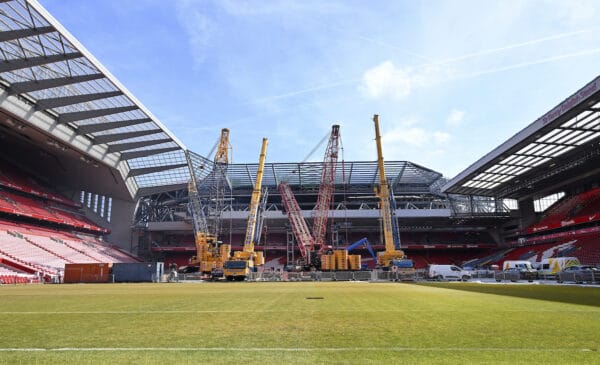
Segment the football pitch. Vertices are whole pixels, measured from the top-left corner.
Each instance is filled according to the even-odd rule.
[[[545,364],[600,363],[600,288],[571,286],[450,283],[424,284],[340,282],[298,282],[294,283],[214,283],[33,285],[0,287],[0,364],[320,364],[379,364],[383,363],[430,364]]]

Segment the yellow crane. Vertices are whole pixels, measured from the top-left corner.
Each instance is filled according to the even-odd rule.
[[[385,251],[378,253],[378,263],[381,267],[388,268],[392,266],[397,261],[404,260],[406,257],[404,253],[400,248],[400,242],[397,224],[394,224],[395,216],[392,207],[391,196],[389,186],[385,174],[384,158],[383,157],[379,124],[378,115],[374,115],[373,119],[375,127],[375,133],[378,161],[378,168],[380,177],[379,182],[379,186],[375,188],[375,192],[379,199],[379,205],[383,228],[383,235],[385,247]]]
[[[198,267],[198,271],[204,275],[208,275],[212,279],[223,277],[223,262],[229,258],[231,245],[221,243],[218,239],[221,222],[221,213],[223,209],[225,175],[228,163],[229,139],[229,129],[225,128],[221,132],[214,160],[214,167],[207,183],[211,185],[210,190],[209,204],[202,204],[198,190],[198,183],[190,156],[186,153],[187,164],[191,167],[191,176],[188,186],[188,195],[190,211],[192,216],[196,249],[196,256],[190,260],[190,265]]]
[[[255,233],[257,225],[259,212],[259,206],[261,201],[262,181],[264,170],[264,166],[266,158],[266,151],[268,142],[267,138],[263,138],[256,178],[249,207],[249,212],[245,237],[242,251],[236,251],[230,260],[225,261],[224,266],[224,275],[227,280],[244,280],[255,267],[264,265],[264,257],[263,252],[255,252]]]

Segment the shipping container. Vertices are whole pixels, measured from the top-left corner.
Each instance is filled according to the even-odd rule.
[[[164,272],[164,262],[155,262],[153,263],[114,263],[112,269],[112,273],[114,282],[159,282]]]
[[[111,264],[107,263],[83,263],[79,264],[75,263],[67,263],[65,266],[63,282],[66,283],[105,283],[109,282],[109,277]]]

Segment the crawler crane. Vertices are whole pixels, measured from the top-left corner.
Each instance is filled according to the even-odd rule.
[[[189,153],[186,153],[186,158],[191,170],[191,178],[188,184],[188,191],[189,207],[192,217],[196,250],[196,256],[190,260],[190,265],[198,268],[199,273],[212,279],[217,279],[223,276],[223,261],[229,258],[230,245],[224,245],[217,239],[220,232],[221,214],[223,208],[224,192],[224,186],[226,182],[226,172],[228,161],[229,137],[229,129],[222,129],[217,151],[215,155],[213,171],[204,184],[209,184],[209,198],[203,203],[198,190],[198,182]]]
[[[332,246],[326,244],[326,238],[327,224],[330,206],[334,191],[334,187],[340,140],[339,125],[333,125],[331,131],[322,166],[317,203],[313,211],[313,228],[311,233],[291,188],[287,182],[281,182],[278,187],[280,192],[283,205],[287,213],[294,236],[298,244],[299,250],[301,255],[300,264],[306,268],[315,267],[320,269],[321,263],[321,255],[325,253]]]
[[[398,265],[401,261],[405,261],[406,257],[404,253],[400,248],[401,244],[397,224],[397,219],[395,215],[395,209],[391,209],[395,206],[395,201],[392,202],[393,197],[390,193],[389,186],[385,174],[384,158],[383,157],[380,132],[379,127],[378,115],[374,115],[373,119],[375,128],[379,175],[380,175],[379,186],[375,188],[375,192],[379,199],[380,216],[382,220],[384,244],[385,244],[385,251],[378,253],[378,265],[384,268],[390,268],[394,266],[405,266],[403,265]]]
[[[245,237],[242,251],[236,251],[231,259],[224,262],[224,275],[227,280],[244,280],[255,267],[264,265],[264,257],[263,252],[256,252],[254,248],[258,240],[257,228],[260,229],[260,223],[259,210],[261,203],[261,190],[267,146],[268,142],[267,138],[263,138],[256,178],[249,207],[249,212]]]

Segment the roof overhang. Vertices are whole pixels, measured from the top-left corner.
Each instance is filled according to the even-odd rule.
[[[444,193],[487,196],[503,198],[510,197],[516,190],[509,187],[518,184],[528,176],[548,176],[553,173],[562,173],[558,167],[565,158],[592,149],[600,136],[600,77],[597,77],[561,103],[476,162],[460,173],[441,188]]]
[[[189,179],[189,169],[180,167],[186,163],[184,145],[72,35],[35,0],[0,1],[0,107],[18,121],[41,131],[61,144],[80,152],[82,156],[118,170],[132,197],[136,196],[138,189],[159,184],[171,185]],[[156,179],[157,174],[167,173],[168,178]]]

